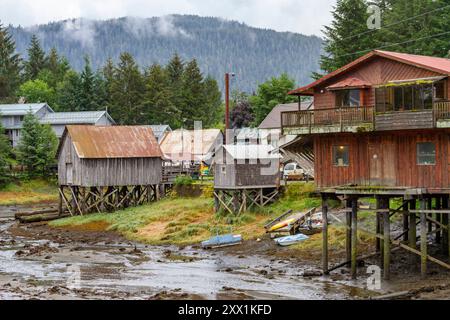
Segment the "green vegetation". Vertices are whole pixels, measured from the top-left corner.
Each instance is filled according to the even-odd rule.
[[[21,131],[21,138],[17,152],[19,163],[26,167],[28,177],[32,178],[39,176],[44,177],[49,174],[49,168],[55,161],[55,157],[58,144],[58,139],[49,125],[44,125],[40,124],[37,118],[30,112],[24,117],[23,128]]]
[[[33,180],[25,180],[18,182],[10,182],[0,189],[0,205],[32,204],[37,203],[48,203],[57,201],[58,197],[58,194],[56,181],[50,181],[42,179],[35,179]]]
[[[4,133],[4,129],[2,125],[2,122],[0,120],[0,187],[7,183],[9,179],[8,174],[8,165],[10,164],[11,160],[12,150],[6,135]]]
[[[206,186],[202,197],[194,198],[181,198],[171,197],[150,205],[128,209],[114,213],[95,214],[68,218],[51,222],[50,226],[84,230],[98,230],[99,226],[108,230],[116,231],[131,239],[154,244],[182,244],[195,243],[206,239],[213,235],[232,232],[242,234],[245,239],[254,239],[265,235],[264,224],[283,213],[287,208],[295,210],[305,210],[318,205],[319,201],[310,194],[314,189],[313,184],[298,183],[289,185],[285,196],[278,202],[261,211],[257,210],[236,216],[225,215],[221,213],[214,214],[212,197]]]
[[[372,50],[377,49],[441,57],[449,57],[450,45],[447,33],[450,27],[450,11],[447,0],[338,0],[333,12],[333,22],[324,28],[325,38],[324,53],[321,57],[320,66],[323,71],[327,73],[331,72],[362,56]],[[371,14],[375,11],[367,12],[369,5],[377,5],[381,10],[381,28],[368,29],[367,22],[372,20]],[[316,79],[321,75],[315,74]]]
[[[192,185],[194,182],[193,178],[190,176],[184,175],[180,175],[175,178],[174,185],[177,186],[181,186]]]

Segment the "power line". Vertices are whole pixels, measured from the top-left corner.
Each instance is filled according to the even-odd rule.
[[[437,34],[433,35],[410,40],[402,42],[395,43],[383,46],[376,48],[359,51],[352,53],[341,55],[333,58],[335,58],[335,59],[347,56],[363,53],[369,52],[374,50],[378,50],[393,46],[398,45],[409,43],[421,40],[423,40],[440,36],[447,34],[450,34],[450,31],[446,31],[448,32],[444,32]]]
[[[412,20],[422,16],[428,15],[428,14],[443,10],[450,7],[450,5],[446,5],[446,6],[434,9],[430,11],[411,17],[386,25],[376,29],[371,29],[367,31],[357,34],[341,39],[339,40],[341,41],[351,39],[358,36],[363,35],[380,30],[386,28],[403,23],[404,22]]]

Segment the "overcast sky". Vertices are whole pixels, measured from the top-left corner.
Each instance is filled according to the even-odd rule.
[[[331,19],[330,11],[337,0],[0,0],[0,21],[4,24],[9,24],[26,26],[64,19],[81,17],[96,19],[106,19],[125,16],[150,17],[171,14],[192,14],[204,16],[214,16],[244,22],[251,26],[274,29],[278,31],[288,31],[320,35],[323,26],[329,23]]]

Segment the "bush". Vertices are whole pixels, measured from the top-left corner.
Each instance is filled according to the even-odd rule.
[[[177,186],[183,186],[192,185],[194,182],[191,176],[181,175],[182,176],[177,176],[174,182],[174,185]]]

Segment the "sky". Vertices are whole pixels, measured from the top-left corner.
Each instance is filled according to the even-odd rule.
[[[246,23],[250,26],[273,29],[279,31],[287,31],[301,33],[309,35],[314,34],[320,36],[323,26],[329,24],[331,17],[330,12],[337,0],[63,0],[0,0],[0,22],[5,25],[9,24],[27,26],[72,18],[107,19],[126,16],[141,17],[147,17],[162,16],[172,14],[188,14],[219,17]]]

